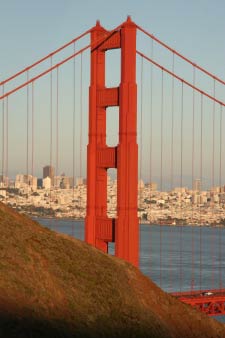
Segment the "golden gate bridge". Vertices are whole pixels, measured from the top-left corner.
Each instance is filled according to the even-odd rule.
[[[115,29],[109,31],[102,27],[98,20],[94,27],[19,72],[0,82],[1,89],[2,131],[1,167],[2,189],[9,188],[10,167],[14,167],[22,161],[25,165],[26,174],[34,176],[37,161],[55,164],[57,175],[65,158],[73,177],[73,188],[76,173],[82,176],[84,168],[84,144],[87,144],[87,199],[85,225],[85,241],[107,253],[109,243],[115,242],[115,255],[139,267],[139,233],[140,223],[139,216],[143,201],[142,190],[137,181],[145,176],[151,183],[156,175],[159,182],[159,197],[162,202],[157,211],[161,213],[163,224],[166,214],[172,220],[185,220],[186,205],[189,201],[189,221],[195,220],[199,225],[199,270],[201,275],[202,263],[201,251],[205,209],[204,204],[209,205],[211,220],[219,213],[223,216],[223,168],[224,158],[223,139],[224,81],[187,58],[136,24],[129,18]],[[189,291],[182,291],[183,235],[183,226],[180,225],[180,272],[177,277],[181,280],[179,292],[173,293],[174,296],[210,315],[225,314],[225,291],[222,278],[222,242],[215,244],[215,234],[212,230],[210,247],[212,252],[212,280],[219,288],[203,290],[200,283],[199,291],[194,288],[194,265],[197,258],[197,250],[192,237],[192,281]],[[107,174],[110,167],[117,170],[117,215],[113,218],[108,216],[107,193]],[[193,182],[197,176],[202,183],[206,176],[210,177],[211,193],[204,195],[202,185],[196,195],[193,185],[188,199],[183,190],[187,174]],[[165,187],[168,180],[171,191],[178,182],[180,190],[175,198],[169,213],[165,201],[173,198],[165,194]],[[109,144],[108,134],[115,121],[118,117],[118,139],[114,145]],[[152,205],[154,194],[150,188],[148,199],[149,203],[148,218],[150,223],[154,223],[154,209]],[[107,54],[112,50],[119,50],[119,57],[111,58],[111,64],[107,64]],[[109,77],[114,78],[116,65],[120,76],[117,85],[112,86]],[[160,230],[160,267],[163,256],[162,249],[162,230]],[[89,95],[89,116],[85,115],[87,100]],[[215,251],[219,254],[219,267],[215,263]],[[111,123],[107,122],[109,113],[113,115]],[[216,275],[219,280],[215,281],[215,271],[217,267],[219,271]],[[89,92],[84,84],[90,82]],[[50,153],[46,158],[47,147]],[[199,201],[194,205],[196,196]],[[65,153],[70,155],[67,160]],[[225,230],[220,226],[221,233]]]

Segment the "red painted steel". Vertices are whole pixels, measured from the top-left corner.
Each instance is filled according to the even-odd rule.
[[[108,253],[108,242],[115,242],[115,255],[130,262],[136,266],[139,264],[139,229],[137,213],[138,158],[138,149],[136,140],[137,130],[137,97],[136,74],[136,26],[128,16],[127,21],[121,25],[119,30],[108,32],[97,22],[96,26],[91,30],[91,45],[93,46],[98,39],[105,37],[105,41],[92,48],[91,53],[91,80],[89,96],[89,143],[87,149],[87,214],[85,222],[85,241]],[[121,48],[121,83],[119,88],[106,88],[105,83],[105,52],[109,49],[115,48]],[[117,147],[107,147],[106,142],[106,108],[110,106],[119,106],[119,143]],[[111,219],[107,217],[107,168],[117,168],[118,172],[117,177],[117,219]]]
[[[115,251],[116,256],[120,257],[130,262],[136,266],[139,266],[139,227],[137,214],[138,178],[138,159],[137,132],[137,96],[136,73],[136,25],[129,19],[121,26],[121,73],[120,96],[119,125],[119,142],[117,156],[118,181],[117,188],[117,202],[118,214],[116,222],[116,229],[115,238],[116,242]]]
[[[36,76],[26,81],[20,85],[11,90],[10,90],[2,95],[1,97],[0,95],[0,100],[5,98],[18,91],[23,88],[28,86],[30,84],[35,82],[35,81],[51,72],[55,69],[57,69],[64,64],[74,58],[80,54],[81,54],[91,46],[89,45],[86,46],[75,53],[64,59],[60,62],[42,72]]]
[[[3,85],[7,83],[16,78],[24,73],[40,64],[50,58],[63,50],[72,44],[79,40],[91,32],[88,29],[87,31],[62,46],[44,57],[40,59],[34,63],[27,67],[26,67],[12,76],[0,82],[0,85]]]
[[[206,313],[208,315],[214,315],[212,316],[220,315],[224,315],[225,313],[225,289],[218,289],[220,290],[213,289],[215,290],[210,290],[192,291],[182,292],[172,293],[172,295],[179,299],[181,301],[194,307],[202,312]]]
[[[180,300],[181,301],[192,306],[208,315],[214,316],[219,315],[224,315],[225,313],[225,296],[217,296],[219,297],[213,296],[214,297],[207,296],[203,296],[198,298],[197,297],[191,298],[184,298],[186,297],[179,298]]]
[[[104,252],[108,252],[108,242],[115,242],[115,255],[137,266],[139,265],[139,226],[137,214],[138,178],[137,114],[136,56],[137,54],[188,86],[222,106],[225,106],[224,102],[218,100],[177,75],[135,49],[137,28],[166,48],[215,80],[225,85],[225,82],[194,63],[133,23],[129,17],[127,21],[110,31],[105,30],[98,21],[96,26],[40,60],[0,83],[3,88],[3,93],[0,99],[7,97],[22,88],[34,82],[78,55],[91,47],[91,81],[89,91],[89,143],[87,149],[87,214],[85,222],[85,240]],[[173,296],[209,315],[220,315],[225,314],[225,289],[207,290],[172,293]],[[91,40],[90,44],[34,77],[4,94],[4,85],[62,50],[91,32]],[[119,87],[113,88],[105,88],[105,54],[107,50],[121,48],[121,82]],[[110,106],[119,106],[119,144],[114,147],[108,147],[106,143],[106,109]],[[117,168],[117,219],[107,218],[107,168]]]
[[[145,34],[152,39],[175,55],[176,55],[182,59],[186,62],[190,64],[194,67],[200,71],[204,73],[208,76],[222,84],[225,85],[225,81],[211,73],[204,68],[198,65],[189,59],[185,57],[185,56],[178,52],[174,49],[157,38],[152,34],[149,33],[141,27],[137,25],[137,29],[141,31],[141,32]]]
[[[201,94],[213,101],[221,105],[221,106],[225,106],[225,104],[224,102],[217,99],[206,92],[200,89],[189,82],[180,77],[173,72],[162,66],[158,63],[156,62],[152,59],[148,57],[144,54],[139,51],[137,51],[137,54],[153,64],[157,67],[164,71],[181,82],[190,87]]]
[[[223,294],[225,297],[225,289],[209,289],[205,290],[196,290],[180,292],[173,292],[171,293],[172,295],[180,298],[183,297],[196,296],[198,297],[200,295],[210,293],[208,292],[215,294],[213,295]]]
[[[106,39],[105,35],[99,39],[95,40],[94,43],[91,43],[80,49],[79,51],[75,52],[71,55],[54,65],[48,68],[44,71],[38,74],[37,76],[33,77],[27,81],[26,81],[10,90],[0,97],[0,100],[5,98],[34,82],[40,78],[46,75],[56,69],[60,67],[72,59],[86,51],[87,49],[92,48],[92,50],[95,48],[100,46]],[[26,68],[7,79],[1,82],[0,81],[0,86],[4,86],[4,84],[13,80],[21,75],[25,72],[41,63],[50,57],[56,54],[61,51],[72,43],[85,36],[90,31],[86,32],[80,36],[65,45],[53,52],[49,54],[44,58],[38,61],[32,65]],[[112,30],[107,35],[107,40],[115,34],[120,27],[121,25]]]
[[[101,91],[104,98],[105,80],[105,51],[101,49],[101,45],[91,49],[91,75],[89,93],[89,143],[87,149],[87,213],[85,223],[85,240],[89,243],[106,252],[108,251],[108,242],[106,239],[105,233],[110,234],[109,228],[110,226],[107,216],[107,168],[98,163],[98,153],[106,148],[106,101],[104,107],[98,99],[98,92]],[[96,26],[91,31],[91,44],[93,44],[100,38],[107,36],[107,31],[97,22]],[[106,226],[107,230],[104,229]]]

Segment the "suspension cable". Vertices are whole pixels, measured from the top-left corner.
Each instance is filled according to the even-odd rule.
[[[32,83],[31,86],[31,190],[33,193],[34,187],[34,149],[34,83]],[[31,194],[30,197],[30,214],[32,211],[32,206],[34,205],[34,201],[33,194]],[[8,97],[7,98],[8,100]]]
[[[53,75],[51,70],[50,75],[50,155],[49,153],[50,158],[50,162],[49,175],[51,175],[50,180],[49,202],[49,212],[51,212],[51,208],[52,190],[53,185],[54,187],[54,182],[52,182],[53,178],[53,174],[52,163],[53,162],[52,158],[53,138]],[[50,65],[52,69],[53,60],[52,56],[50,59]],[[50,223],[50,228],[52,228],[52,217]]]
[[[50,180],[49,197],[49,211],[51,210],[52,198],[52,188],[54,185],[54,180],[52,160],[52,144],[53,136],[52,138],[53,133],[52,128],[53,130],[53,122],[52,124],[53,118],[53,82],[52,71],[50,72],[49,83],[49,93],[50,97],[49,108],[49,126],[50,130],[49,135],[50,140],[49,157],[50,164],[49,169],[49,175],[47,175],[44,179],[48,176],[49,176]],[[53,224],[53,220],[54,219],[50,218],[50,227],[51,229],[54,227]],[[53,60],[52,55],[50,58],[50,66],[52,69]]]
[[[56,151],[56,163],[56,177],[60,176],[59,175],[59,69],[57,66],[56,71],[56,145],[55,143]],[[56,218],[56,224],[58,227],[58,218]]]
[[[26,101],[27,99],[26,105],[27,105],[26,109],[27,117],[26,123],[27,121],[26,130],[26,166],[27,184],[27,200],[28,202],[29,192],[29,86],[27,86]],[[29,71],[27,71],[27,81],[29,81]]]
[[[74,54],[73,54],[67,58],[51,67],[43,72],[20,85],[4,94],[5,95],[0,96],[0,100],[12,94],[26,86],[42,77],[47,74],[51,72],[55,69],[61,66],[70,60],[83,52],[87,49],[90,48],[90,45],[88,45],[80,50]]]
[[[2,169],[1,167],[2,171],[2,186],[4,182],[4,167],[5,153],[4,155],[5,147],[5,103],[3,99],[2,104]],[[2,88],[3,95],[4,97],[4,85]]]
[[[180,228],[180,291],[181,293],[183,282],[183,272],[182,268],[183,256],[183,242],[182,244],[183,238],[183,223],[182,225],[183,219],[182,205],[183,189],[183,117],[184,111],[183,113],[184,107],[184,89],[183,82],[180,84],[182,85],[181,90],[181,112],[180,131],[180,142],[181,146],[180,147],[180,190],[181,188],[180,195],[180,217],[181,221]]]
[[[149,165],[150,171],[150,180],[149,178],[150,184],[150,223],[152,226],[152,191],[153,187],[152,176],[152,156],[153,138],[153,134],[152,136],[153,130],[153,85],[153,66],[151,63],[150,75],[151,79],[150,80],[150,155],[150,167]],[[150,232],[150,270],[151,272],[152,264],[152,254],[153,252],[152,247],[152,243],[153,245],[151,230]],[[154,53],[154,44],[152,39],[151,50],[151,57],[153,57]],[[153,227],[149,228],[152,229],[152,228]]]
[[[171,193],[172,195],[173,187],[173,178],[174,172],[173,174],[174,158],[174,77],[171,77],[172,81],[171,86],[172,84],[171,93],[171,146],[170,173],[170,187]],[[172,292],[173,277],[172,274],[172,263],[173,235],[173,231],[172,224],[171,224],[170,228],[169,245],[169,263],[170,267],[169,278],[169,286]],[[172,202],[171,205],[171,220],[173,224],[174,221],[174,212],[172,206]],[[174,57],[174,53],[173,52],[172,63],[172,71],[174,74],[175,62]]]
[[[0,82],[0,86],[1,86],[9,82],[19,76],[31,69],[35,67],[46,60],[51,58],[56,54],[60,52],[72,44],[79,40],[85,36],[90,33],[91,30],[90,29],[88,30],[79,36],[67,43],[62,46],[54,51],[50,53],[46,56],[37,61],[31,65],[23,69],[12,76]]]
[[[155,65],[157,67],[166,72],[178,80],[182,82],[186,85],[190,87],[206,97],[207,97],[210,99],[223,106],[225,106],[225,103],[215,98],[204,91],[203,91],[189,82],[172,72],[166,68],[161,66],[161,65],[156,62],[142,53],[138,51],[136,51],[136,53],[144,58]],[[1,96],[0,98],[1,100]]]
[[[82,150],[83,128],[83,55],[81,52],[80,65],[80,161],[79,159],[80,164],[79,171],[80,179],[81,181],[82,173]],[[82,216],[81,207],[81,184],[79,188],[80,193],[79,200],[80,216],[80,220]]]
[[[53,139],[53,75],[51,71],[50,76],[50,167],[52,167],[53,159],[52,161],[52,157]],[[50,60],[51,66],[52,68],[52,63],[53,61],[51,56]],[[52,181],[52,176],[51,178],[51,185],[52,187],[54,183]]]
[[[163,125],[164,111],[164,71],[162,68],[161,77],[161,132],[160,159],[160,188],[161,194],[160,192],[161,197],[159,198],[162,198],[163,180],[163,131],[164,123]],[[162,285],[162,226],[160,223],[160,288]],[[162,202],[161,204],[161,211],[162,211]],[[162,212],[161,212],[161,216],[162,216]]]
[[[56,176],[58,176],[59,172],[59,69],[57,66],[56,73]]]
[[[31,169],[32,179],[33,181],[34,173],[34,83],[32,83],[32,88],[31,86],[32,92],[32,103],[31,107],[32,113],[32,148],[31,146],[32,150],[32,154],[31,152],[32,160]]]
[[[170,174],[171,182],[170,186],[171,192],[173,189],[173,177],[174,153],[174,77],[172,77],[172,85],[171,102],[171,163]],[[174,55],[173,53],[172,66],[172,71],[174,74]]]
[[[11,90],[10,90],[0,97],[0,100],[7,96],[11,95],[16,92],[30,83],[35,81],[56,69],[56,68],[61,66],[75,57],[79,55],[85,51],[90,48],[93,51],[94,48],[98,48],[100,46],[111,37],[114,33],[118,31],[121,26],[121,25],[108,33],[107,36],[102,37],[92,43],[91,43],[80,49],[80,50],[59,62],[36,76],[35,76],[29,80],[29,82],[26,81],[20,85]],[[0,84],[3,85],[3,83]],[[50,57],[52,56],[51,54]]]
[[[201,186],[200,193],[199,214],[200,222],[199,241],[199,250],[200,262],[199,275],[199,279],[200,291],[202,288],[202,222],[201,207],[202,189],[202,184]],[[202,150],[203,144],[203,94],[201,94],[201,99],[200,108],[201,112],[200,133],[200,182],[202,182],[202,170],[203,152],[203,148]]]
[[[74,238],[74,227],[75,209],[75,153],[76,149],[75,138],[75,134],[76,116],[76,93],[75,95],[76,89],[76,60],[74,57],[73,62],[73,113],[72,132],[72,139],[73,143],[72,147],[73,153],[73,170],[72,168],[73,176],[73,188],[72,186],[73,192],[73,209],[74,215],[73,213],[72,231],[72,235]],[[76,46],[74,41],[74,55],[76,51]]]
[[[180,53],[170,47],[166,44],[161,41],[153,35],[149,33],[139,26],[137,25],[136,27],[142,32],[161,45],[185,61],[190,64],[194,67],[207,75],[217,81],[224,85],[225,85],[225,81],[221,79],[213,74],[209,72],[205,69],[204,68],[199,66],[195,63],[190,60]]]
[[[215,210],[215,182],[214,178],[215,152],[215,101],[213,101],[212,121],[212,189],[211,196],[212,200],[211,204],[212,208],[212,216],[213,222],[214,224]],[[216,234],[215,231],[216,231],[214,227],[213,226],[212,231],[211,247],[212,267],[212,289],[214,289],[214,283],[215,263],[215,257],[214,259],[215,251],[215,238]],[[214,78],[213,87],[213,95],[215,98],[215,80]]]
[[[194,195],[195,197],[194,190],[194,182],[195,168],[194,170],[195,164],[195,90],[193,87],[192,94],[192,219],[191,240],[192,251],[191,274],[191,291],[195,290],[194,289],[195,283],[195,266],[194,268],[195,260],[195,242],[194,238],[195,233],[194,220]],[[193,67],[193,86],[195,86],[196,76],[196,69],[197,68]]]
[[[140,112],[140,168],[139,173],[140,171],[139,178],[139,206],[140,212],[142,209],[142,174],[143,154],[143,58],[141,58],[141,93]],[[141,217],[139,217],[139,224],[141,224]]]
[[[222,146],[223,142],[222,138],[223,134],[222,135],[223,117],[223,108],[220,104],[220,139],[219,158],[219,183],[221,188],[222,182],[221,184],[222,170]],[[222,226],[220,226],[219,237],[219,285],[220,291],[223,287],[222,276]],[[220,200],[221,202],[221,199]]]
[[[10,187],[8,185],[9,182],[7,181],[9,180],[8,173],[8,112],[9,108],[7,107],[9,107],[8,102],[8,96],[6,99],[6,121],[5,125],[6,129],[6,142],[5,140],[6,146],[6,152],[5,169],[5,174],[6,184],[6,188]]]

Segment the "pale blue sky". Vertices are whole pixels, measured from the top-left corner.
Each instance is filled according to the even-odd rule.
[[[34,62],[85,31],[94,25],[98,18],[104,27],[111,30],[125,20],[128,14],[137,24],[192,60],[219,76],[225,79],[225,40],[224,36],[225,28],[225,2],[221,0],[210,1],[206,0],[195,0],[183,1],[173,0],[169,1],[163,0],[152,1],[142,0],[120,0],[109,1],[97,0],[93,1],[89,0],[78,1],[66,0],[61,1],[55,0],[12,0],[4,1],[0,0],[0,40],[1,46],[0,69],[0,79],[3,79]],[[65,144],[60,147],[59,166],[61,171],[71,174],[71,163],[66,159]],[[41,159],[42,146],[41,150],[36,149],[36,159],[37,175],[41,174],[41,167],[49,162],[49,150],[46,150],[47,155]],[[49,121],[49,103],[42,100],[38,109],[44,113]],[[12,149],[15,136],[20,137],[20,143],[25,145],[25,134],[15,132],[11,137],[10,149]],[[23,109],[21,107],[21,116],[25,121],[26,100],[24,95]],[[24,171],[25,154],[21,160],[18,156],[17,163],[23,162],[19,169]],[[64,121],[61,113],[62,124],[65,123],[65,129],[70,127],[71,121]],[[11,133],[13,133],[13,128],[18,127],[11,117]],[[159,173],[159,157],[155,168],[155,173]],[[179,148],[177,154],[177,169],[179,173]],[[191,119],[185,123],[190,130]],[[8,165],[15,166],[13,157]],[[60,138],[65,140],[68,135],[62,134]],[[145,108],[149,106],[148,98],[146,98]],[[160,106],[155,111],[160,115]],[[44,135],[39,141],[44,143]],[[166,119],[170,121],[169,111]],[[150,69],[146,69],[146,73],[150,74]],[[190,176],[190,171],[183,174]],[[24,121],[23,129],[27,129]],[[149,127],[145,132],[148,136]],[[155,148],[158,152],[159,143]],[[84,105],[87,111],[87,101]],[[210,178],[210,168],[207,174]],[[62,108],[63,97],[60,103]],[[44,127],[40,124],[39,130]],[[171,104],[168,98],[168,106]],[[218,118],[215,125],[218,126]],[[47,107],[45,112],[43,106]],[[64,86],[69,85],[64,82]],[[84,118],[84,123],[88,123]],[[156,140],[160,137],[156,135]],[[67,101],[71,100],[71,96]]]
[[[225,2],[221,0],[191,0],[187,1],[183,0],[117,0],[111,1],[105,0],[85,0],[81,1],[71,0],[34,0],[10,0],[6,1],[0,0],[0,37],[1,45],[0,74],[3,78],[59,46],[95,24],[96,19],[100,19],[102,24],[109,29],[113,28],[125,20],[127,15],[131,15],[134,21],[189,57],[223,76],[225,75],[225,44],[224,40],[225,24]]]

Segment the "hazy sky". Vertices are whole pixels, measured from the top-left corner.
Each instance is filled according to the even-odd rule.
[[[95,25],[96,20],[99,19],[104,27],[109,30],[126,20],[127,15],[131,15],[132,19],[139,25],[162,40],[169,45],[197,63],[225,79],[225,41],[224,37],[225,27],[225,2],[221,0],[195,0],[183,1],[174,0],[168,1],[159,0],[155,1],[147,0],[120,0],[109,1],[97,0],[93,1],[89,0],[78,1],[66,0],[41,0],[37,1],[29,0],[12,0],[4,1],[0,0],[0,40],[1,46],[0,69],[0,79],[3,79],[35,61]],[[60,170],[71,174],[71,170],[63,167],[65,149],[61,149]],[[37,172],[41,173],[41,167],[49,162],[47,158],[38,164]],[[18,127],[11,117],[11,132]],[[11,136],[11,148],[13,148],[14,136]],[[39,108],[43,110],[44,99]],[[50,118],[46,114],[46,121]],[[16,164],[11,160],[12,166]],[[18,167],[20,161],[18,157]],[[21,142],[25,142],[25,138]]]
[[[225,2],[221,0],[191,0],[187,1],[181,0],[163,0],[116,0],[112,1],[102,0],[89,1],[55,0],[12,0],[4,1],[0,0],[0,38],[1,43],[0,76],[3,78],[47,53],[86,30],[95,24],[96,19],[100,19],[102,24],[109,30],[125,20],[127,15],[131,15],[134,21],[192,59],[224,77],[225,73],[224,61],[225,57],[225,44],[224,40],[225,24],[224,18],[225,12]]]

